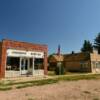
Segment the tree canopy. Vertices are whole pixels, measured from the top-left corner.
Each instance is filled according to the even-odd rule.
[[[84,40],[83,47],[81,49],[82,52],[88,52],[92,53],[93,52],[93,48],[92,43],[91,44],[89,40]]]
[[[94,41],[94,46],[98,51],[99,55],[100,53],[100,32],[99,32]]]

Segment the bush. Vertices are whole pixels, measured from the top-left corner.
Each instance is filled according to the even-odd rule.
[[[55,69],[55,74],[58,75],[64,75],[65,73],[65,68],[62,66],[57,66]]]

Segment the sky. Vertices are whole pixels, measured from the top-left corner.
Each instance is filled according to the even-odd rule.
[[[85,40],[89,40],[93,43],[95,38],[100,30],[100,0],[0,0],[0,40],[4,39],[5,38],[15,40],[28,42],[42,44],[47,44],[48,46],[49,54],[58,52],[57,51],[58,46],[60,43],[61,49],[61,53],[69,53],[72,51],[79,52],[81,48],[84,41]]]

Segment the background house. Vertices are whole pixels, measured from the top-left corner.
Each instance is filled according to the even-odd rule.
[[[90,53],[76,53],[74,54],[68,54],[64,55],[64,66],[66,70],[66,71],[77,72],[91,72],[91,65],[90,67],[91,63],[90,58]]]
[[[78,53],[68,54],[60,55],[62,54],[58,55],[52,55],[49,60],[49,69],[55,69],[55,66],[57,66],[57,64],[60,60],[61,62],[65,68],[66,71],[75,72],[89,72],[96,73],[100,73],[100,54],[97,54],[99,53],[95,50],[94,49],[93,53],[86,52],[84,53]]]

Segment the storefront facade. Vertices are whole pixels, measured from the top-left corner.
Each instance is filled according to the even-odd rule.
[[[2,42],[0,44],[0,49],[1,47],[0,54],[0,76],[1,78],[8,77],[12,77],[27,76],[44,75],[48,74],[47,73],[47,47],[46,45],[42,45],[29,43],[16,41],[8,40],[2,40]]]

